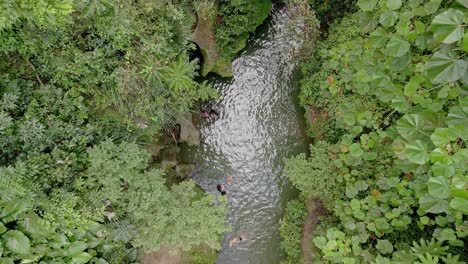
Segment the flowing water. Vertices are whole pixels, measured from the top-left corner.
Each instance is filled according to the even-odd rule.
[[[284,9],[274,10],[268,20],[259,28],[242,53],[233,63],[234,78],[230,79],[211,76],[207,79],[223,96],[214,106],[220,113],[219,119],[213,122],[203,121],[199,124],[202,142],[200,146],[186,149],[184,155],[188,161],[197,165],[193,178],[206,191],[217,193],[216,184],[224,184],[227,189],[229,215],[227,221],[233,231],[225,235],[217,264],[239,263],[270,264],[279,263],[282,257],[278,227],[286,202],[298,195],[283,175],[284,159],[292,155],[306,151],[307,144],[304,132],[303,113],[297,102],[298,82],[299,78],[293,51],[300,45],[300,36],[293,33],[290,13]],[[229,248],[229,239],[243,234],[246,240]],[[233,180],[232,185],[226,182],[230,175]]]

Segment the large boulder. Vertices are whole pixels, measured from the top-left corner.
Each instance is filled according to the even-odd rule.
[[[181,117],[177,120],[177,122],[180,126],[180,140],[181,142],[185,142],[190,145],[199,145],[200,143],[200,133],[198,129],[195,126],[192,121],[192,115],[191,113],[187,113],[187,114]]]
[[[216,17],[216,12],[211,12],[205,11],[202,9],[197,12],[197,25],[192,37],[193,42],[197,44],[201,51],[204,61],[201,67],[202,75],[205,76],[210,72],[216,73],[223,77],[232,77],[233,75],[231,65],[231,61],[226,61],[225,59],[221,59],[218,51],[216,45],[214,34],[213,27]],[[218,5],[218,1],[212,0],[213,7],[217,12]]]

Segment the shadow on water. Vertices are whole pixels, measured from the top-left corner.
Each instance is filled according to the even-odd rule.
[[[219,91],[222,97],[214,106],[220,113],[219,119],[213,122],[202,121],[199,125],[202,142],[200,146],[185,149],[183,155],[187,161],[198,165],[193,178],[207,192],[217,193],[216,185],[220,183],[226,185],[229,211],[227,222],[233,231],[225,235],[221,242],[222,248],[217,263],[221,264],[238,263],[272,264],[280,262],[282,256],[278,226],[286,203],[298,194],[283,175],[284,158],[306,151],[307,145],[304,129],[303,112],[297,102],[298,85],[299,78],[294,51],[300,44],[300,37],[291,30],[291,16],[285,8],[275,9],[267,22],[257,30],[247,47],[233,63],[234,77],[229,79],[216,77],[211,75],[207,78],[211,85]],[[229,248],[229,239],[243,234],[246,240]],[[233,179],[233,184],[227,184],[227,179],[230,175]]]

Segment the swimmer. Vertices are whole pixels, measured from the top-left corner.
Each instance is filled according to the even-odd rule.
[[[210,114],[206,111],[202,111],[201,116],[203,118],[210,118]]]
[[[220,184],[217,185],[217,190],[222,194],[220,195],[224,195],[222,196],[226,195],[226,193],[224,185]]]
[[[227,178],[227,182],[229,185],[233,183],[234,181],[233,177],[232,176],[228,176]]]
[[[243,235],[239,235],[241,236],[233,238],[229,241],[229,247],[230,247],[243,241],[245,241],[245,237]]]
[[[209,115],[210,119],[214,120],[218,119],[219,115],[216,111],[212,109],[209,113]]]

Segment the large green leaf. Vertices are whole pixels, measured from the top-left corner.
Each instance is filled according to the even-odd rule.
[[[456,235],[454,230],[450,228],[447,228],[443,229],[436,229],[436,232],[434,232],[434,236],[437,240],[442,241],[452,241],[457,239]]]
[[[408,159],[410,161],[417,164],[424,164],[430,160],[430,157],[429,157],[427,144],[426,144],[419,140],[417,140],[413,143],[409,143],[406,145],[405,152]]]
[[[466,126],[468,125],[468,115],[464,110],[463,112],[463,108],[459,106],[454,106],[456,107],[452,107],[449,112],[447,118],[447,123],[450,125],[456,125],[458,124]]]
[[[420,205],[420,209],[427,213],[433,213],[437,214],[438,213],[447,212],[449,207],[448,201],[444,200],[445,199],[436,198],[430,195],[431,194],[427,194],[423,196],[422,196],[419,201]]]
[[[428,180],[428,188],[429,192],[432,196],[437,198],[444,199],[450,196],[450,189],[449,182],[446,177],[440,176],[436,176],[438,177],[433,177]]]
[[[468,52],[468,33],[467,31],[464,35],[462,45],[463,51]]]
[[[464,96],[464,97],[459,98],[459,102],[460,106],[462,109],[462,111],[468,114],[468,96]]]
[[[380,24],[387,28],[393,26],[396,22],[398,19],[398,14],[397,12],[388,10],[382,13],[379,20]]]
[[[5,245],[7,249],[16,254],[23,255],[27,255],[31,253],[30,246],[30,241],[28,237],[26,236],[21,232],[14,230],[10,230],[3,236],[3,240]]]
[[[451,141],[456,140],[457,137],[453,134],[451,129],[447,128],[436,128],[434,132],[430,137],[432,141],[436,146],[445,147]]]
[[[80,253],[76,253],[70,256],[71,258],[70,264],[83,264],[88,263],[88,262],[92,257],[91,255],[85,252],[78,252]]]
[[[432,163],[440,162],[444,164],[452,164],[453,162],[453,161],[450,157],[445,149],[441,148],[435,148],[430,154],[430,158]]]
[[[375,7],[378,1],[376,0],[358,0],[357,5],[364,11],[370,11],[374,10]]]
[[[467,148],[463,148],[456,152],[452,157],[452,159],[456,162],[462,162],[466,160],[468,160],[468,150]]]
[[[368,40],[371,45],[376,48],[380,48],[384,46],[386,44],[387,40],[387,33],[384,28],[380,27],[378,28],[369,34]]]
[[[424,130],[425,124],[422,116],[418,114],[407,114],[397,121],[397,126],[396,128],[399,134],[404,138],[408,140],[419,139],[423,137],[427,137],[427,133]]]
[[[399,9],[402,5],[402,1],[400,0],[387,0],[386,4],[387,8],[391,9],[389,10],[394,10]]]
[[[327,239],[326,238],[322,236],[317,236],[319,237],[315,237],[313,240],[314,243],[317,248],[322,249],[326,245],[327,241]]]
[[[387,44],[386,47],[386,52],[389,56],[396,57],[400,57],[407,53],[410,49],[410,43],[401,37],[393,36]]]
[[[455,173],[455,169],[453,164],[450,164],[441,162],[437,162],[431,166],[431,169],[434,175],[442,175],[447,177],[451,176]]]
[[[361,148],[360,144],[358,143],[353,143],[352,145],[351,143],[350,150],[350,154],[353,156],[357,157],[362,156],[364,152],[363,151]]]
[[[434,34],[434,40],[445,43],[450,44],[462,39],[463,35],[463,23],[464,13],[461,11],[453,9],[450,9],[436,16],[432,22],[429,28]]]
[[[8,230],[4,225],[4,224],[0,222],[0,235],[7,231]]]
[[[426,63],[427,74],[433,83],[451,82],[456,81],[463,77],[466,74],[468,61],[465,60],[457,59],[453,51],[444,50],[436,52]]]
[[[82,241],[76,241],[72,243],[71,243],[67,251],[67,254],[71,255],[74,254],[84,251],[87,247],[87,243],[86,243]]]
[[[450,205],[451,208],[454,209],[458,210],[466,214],[468,214],[468,200],[467,198],[455,197],[455,198],[451,200]]]
[[[456,3],[462,6],[463,6],[463,7],[468,9],[468,1],[466,0],[456,0]]]
[[[393,245],[387,240],[380,240],[380,238],[377,242],[376,249],[379,250],[380,253],[385,254],[389,254],[393,252]]]

